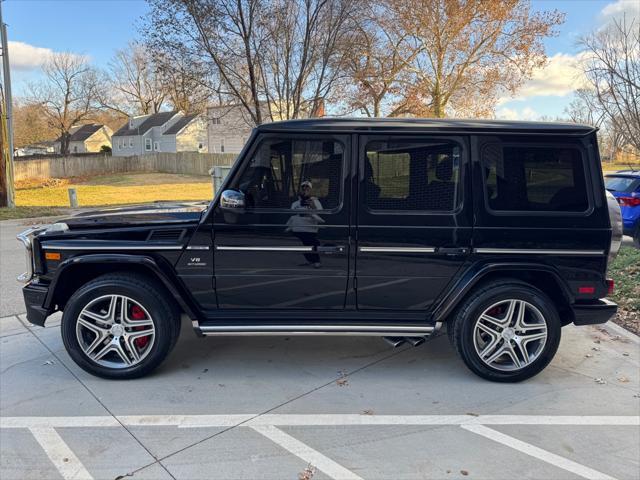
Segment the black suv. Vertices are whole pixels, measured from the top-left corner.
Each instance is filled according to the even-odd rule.
[[[368,335],[388,337],[396,344],[405,339],[415,344],[445,325],[451,342],[471,371],[494,381],[519,381],[537,374],[551,361],[558,347],[562,325],[604,323],[615,314],[617,306],[604,298],[614,286],[606,277],[607,267],[621,244],[620,206],[605,191],[594,128],[575,124],[407,119],[310,119],[266,124],[256,128],[211,204],[158,204],[92,212],[20,234],[28,254],[28,272],[22,276],[28,320],[40,326],[53,311],[63,310],[62,335],[68,353],[81,368],[104,378],[132,378],[147,374],[161,363],[177,342],[182,314],[190,318],[197,335]]]

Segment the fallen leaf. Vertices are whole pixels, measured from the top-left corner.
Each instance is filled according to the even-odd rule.
[[[372,415],[374,414],[373,410],[367,409],[368,410],[364,410],[362,414],[365,415]]]
[[[67,463],[68,461],[69,463],[69,458],[65,457],[63,458],[63,462]]]
[[[477,417],[481,416],[480,415],[480,414],[475,413],[471,412],[467,412],[466,415]]]
[[[617,378],[618,381],[622,383],[627,383],[629,382],[629,378],[625,376],[621,376]]]
[[[587,358],[591,358],[594,356],[591,354],[586,354],[585,357]]]
[[[597,377],[599,378],[595,378],[594,381],[599,384],[606,384],[607,382],[603,378]]]
[[[44,362],[43,365],[54,365],[55,363],[55,362],[51,360],[48,360]]]
[[[316,468],[310,464],[308,464],[308,465],[303,471],[298,474],[298,480],[311,480],[315,474],[316,472]]]
[[[629,353],[625,352],[624,351],[622,355],[625,356],[629,356]]]
[[[470,475],[469,474],[469,472],[465,470],[460,470],[460,473],[464,476]]]
[[[338,386],[346,386],[348,385],[348,381],[347,378],[340,378],[342,379],[338,379],[336,382]]]

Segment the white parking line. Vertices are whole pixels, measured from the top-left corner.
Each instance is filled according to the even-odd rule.
[[[351,414],[236,414],[232,415],[144,415],[111,417],[107,416],[61,417],[0,417],[0,428],[73,427],[117,427],[121,424],[128,426],[173,426],[183,428],[228,427],[237,425],[252,426],[274,425],[279,426],[338,426],[361,425],[563,425],[586,426],[640,426],[640,416],[577,416],[511,415],[376,415]]]
[[[261,434],[286,450],[302,459],[328,476],[335,480],[363,480],[362,478],[344,467],[274,426],[265,425],[252,427],[253,430]]]
[[[565,458],[532,445],[492,429],[483,425],[461,425],[461,428],[477,434],[550,464],[590,480],[615,480],[615,478],[598,471],[577,463]]]
[[[485,425],[560,425],[583,426],[640,426],[640,416],[582,416],[516,415],[377,415],[350,414],[237,414],[233,415],[146,415],[124,416],[34,417],[0,417],[0,428],[11,429],[25,428],[31,431],[65,480],[76,479],[92,479],[82,464],[56,432],[54,428],[65,427],[90,428],[132,426],[194,428],[219,427],[249,427],[320,470],[334,479],[362,480],[359,476],[279,429],[276,426],[342,426],[375,425],[445,425],[458,426],[565,470],[591,480],[616,480],[610,476],[489,428]]]
[[[45,427],[30,428],[31,432],[61,475],[66,480],[93,480],[93,478],[85,468],[78,458],[53,428]]]

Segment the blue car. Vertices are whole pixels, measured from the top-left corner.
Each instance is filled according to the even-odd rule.
[[[624,234],[633,237],[636,248],[640,248],[640,170],[624,170],[611,174],[605,175],[605,181],[606,189],[612,193],[616,198],[620,206],[623,220],[623,228]]]

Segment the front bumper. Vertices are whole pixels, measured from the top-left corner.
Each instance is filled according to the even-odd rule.
[[[572,305],[574,320],[574,325],[589,325],[605,323],[614,317],[618,308],[617,304],[607,299],[599,299],[595,301],[587,303],[579,303]]]
[[[44,326],[45,319],[53,312],[43,306],[48,292],[47,286],[35,284],[33,282],[26,285],[22,290],[27,312],[27,319],[32,323],[39,326]]]

